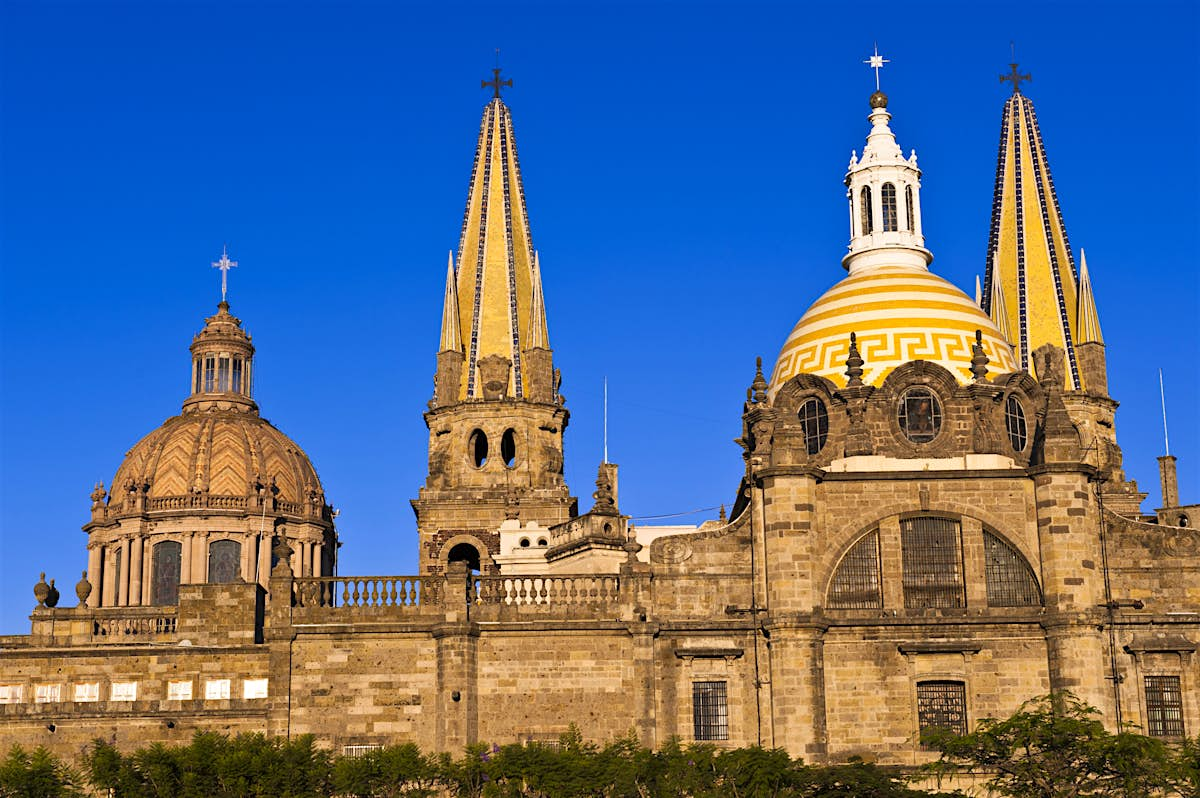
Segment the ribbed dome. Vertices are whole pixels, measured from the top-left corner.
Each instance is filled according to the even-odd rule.
[[[975,331],[981,330],[984,351],[990,360],[988,368],[993,375],[1017,370],[1013,351],[981,308],[950,282],[920,267],[884,266],[853,273],[832,287],[809,308],[794,328],[780,352],[771,381],[771,394],[795,375],[805,373],[826,377],[842,387],[847,383],[845,375],[850,333],[856,333],[859,352],[864,361],[863,382],[877,386],[894,368],[913,360],[931,361],[943,366],[965,383],[973,379],[970,370]]]
[[[145,511],[197,508],[227,509],[258,508],[258,496],[273,497],[280,512],[303,517],[323,516],[325,507],[323,490],[314,467],[299,446],[255,412],[237,409],[187,413],[171,418],[136,444],[127,454],[114,478],[108,510],[110,516],[133,510],[132,493],[145,490]]]

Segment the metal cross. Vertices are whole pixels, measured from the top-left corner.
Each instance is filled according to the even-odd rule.
[[[880,90],[879,70],[886,64],[891,61],[882,57],[878,52],[877,43],[874,48],[874,54],[862,63],[869,65],[869,67],[875,70],[876,86],[876,91]]]
[[[1019,84],[1023,81],[1032,82],[1032,77],[1030,73],[1020,74],[1017,63],[1010,63],[1011,70],[1010,74],[1000,76],[1000,82],[1011,81],[1013,85],[1013,92],[1019,94],[1020,92]]]
[[[237,267],[238,263],[229,259],[227,255],[227,249],[223,245],[223,251],[221,259],[217,262],[212,262],[212,267],[220,270],[222,274],[222,302],[226,302],[227,286],[227,276],[229,269]]]
[[[501,96],[501,87],[505,86],[510,87],[514,86],[511,78],[503,81],[500,78],[501,69],[497,67],[493,69],[493,81],[481,81],[481,88],[492,87],[494,90],[494,98],[499,99]]]

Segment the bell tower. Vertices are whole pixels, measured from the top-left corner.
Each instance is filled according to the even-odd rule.
[[[492,557],[499,552],[499,526],[508,518],[549,527],[577,515],[577,504],[563,478],[563,434],[569,420],[549,344],[539,259],[532,242],[510,111],[500,97],[500,88],[512,83],[495,78],[482,84],[495,90],[483,113],[457,254],[451,253],[447,269],[434,395],[424,416],[430,433],[428,477],[413,505],[417,517],[420,573],[440,574],[450,561],[463,561],[484,572],[495,569]]]

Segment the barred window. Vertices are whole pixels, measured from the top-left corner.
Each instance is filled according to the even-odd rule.
[[[967,731],[967,724],[965,698],[965,683],[956,681],[928,681],[917,683],[917,706],[919,730],[923,731],[930,728],[945,728],[959,735],[965,735]]]
[[[872,199],[870,187],[864,186],[860,193],[860,234],[865,235],[872,232],[873,222],[873,218]]]
[[[727,681],[702,681],[693,683],[693,712],[694,740],[707,741],[728,740]]]
[[[906,229],[911,232],[915,232],[914,203],[914,199],[912,186],[908,184],[905,188],[906,216]]]
[[[997,536],[985,530],[983,534],[985,557],[986,585],[988,606],[996,607],[1040,606],[1041,594],[1035,577],[1030,567],[1023,557],[1007,543]]]
[[[1010,444],[1015,451],[1022,452],[1025,448],[1028,439],[1026,418],[1020,402],[1016,397],[1011,395],[1006,399],[1005,410],[1005,423]]]
[[[204,360],[204,392],[214,392],[216,389],[216,358],[213,356],[206,356]]]
[[[882,608],[882,602],[878,530],[873,530],[853,545],[843,558],[836,571],[830,589],[828,606],[832,608]]]
[[[1146,727],[1148,736],[1175,738],[1183,737],[1185,732],[1183,721],[1181,685],[1179,676],[1160,676],[1145,676],[1146,716]]]
[[[898,423],[903,434],[913,443],[925,443],[933,440],[939,434],[942,421],[940,403],[932,391],[923,387],[909,389],[901,398],[898,413]]]
[[[809,397],[800,407],[798,415],[805,442],[806,450],[809,455],[815,455],[823,448],[828,436],[828,413],[824,404],[818,397]]]
[[[243,392],[242,383],[243,385],[243,360],[240,358],[234,358],[232,364],[232,383],[231,388],[233,392],[239,393]]]
[[[899,229],[897,214],[897,199],[895,186],[891,183],[884,183],[881,189],[882,219],[884,232],[893,232]]]
[[[178,603],[178,595],[181,573],[181,544],[176,541],[165,541],[154,545],[152,557],[152,589],[151,604],[156,605],[172,605]]]
[[[906,609],[965,607],[965,597],[962,564],[960,527],[959,521],[936,517],[918,517],[901,520],[903,583]]]
[[[224,539],[215,541],[209,545],[208,582],[212,584],[232,583],[237,579],[241,569],[241,544],[233,540]]]

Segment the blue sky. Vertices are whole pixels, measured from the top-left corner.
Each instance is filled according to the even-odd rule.
[[[621,465],[621,509],[635,516],[666,515],[732,502],[742,464],[734,439],[756,355],[770,365],[789,330],[811,302],[841,277],[847,234],[842,176],[851,150],[862,148],[873,76],[863,62],[876,40],[890,62],[882,77],[900,144],[920,156],[925,231],[936,271],[969,292],[983,267],[1010,40],[1031,86],[1071,241],[1086,249],[1100,312],[1126,468],[1158,506],[1157,463],[1163,447],[1157,369],[1165,369],[1172,452],[1178,455],[1184,500],[1200,501],[1198,204],[1197,13],[1192,4],[873,5],[748,4],[26,3],[2,1],[0,11],[0,633],[24,632],[39,570],[70,587],[85,566],[89,493],[97,480],[110,481],[126,449],[178,409],[188,390],[188,343],[219,300],[219,274],[209,267],[225,243],[240,266],[230,274],[230,302],[256,343],[256,397],[264,415],[307,449],[340,516],[342,574],[415,572],[414,496],[426,473],[426,432],[421,414],[431,393],[447,251],[456,246],[474,144],[496,46],[502,49],[536,245],[541,255],[551,338],[572,417],[567,434],[567,477],[586,510],[602,445],[602,379],[610,381],[610,458]]]

